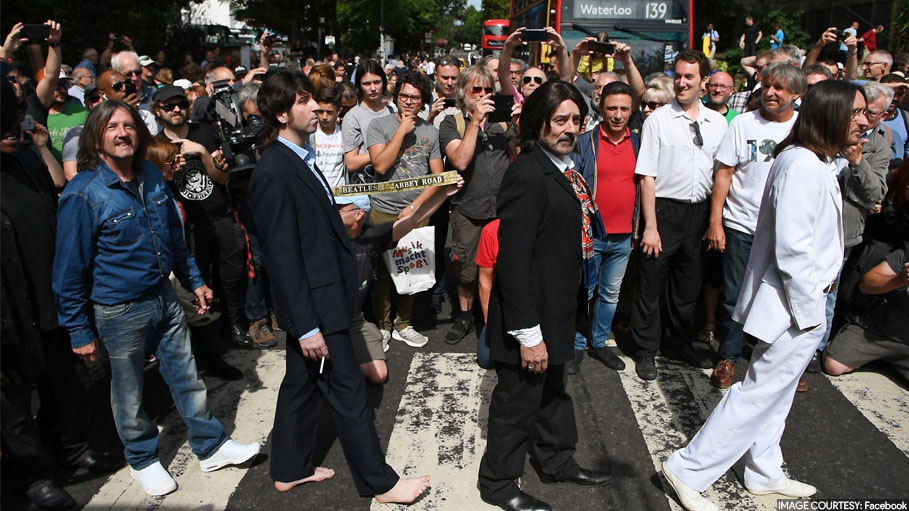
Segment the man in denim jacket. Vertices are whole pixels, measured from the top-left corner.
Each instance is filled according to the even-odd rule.
[[[99,339],[109,354],[112,377],[112,409],[132,475],[149,495],[165,495],[178,487],[157,458],[158,431],[142,407],[143,370],[147,354],[155,353],[178,410],[189,429],[189,442],[204,472],[247,461],[259,452],[259,444],[239,444],[227,437],[222,426],[207,408],[206,387],[199,377],[191,351],[189,328],[168,276],[173,270],[185,288],[193,290],[200,314],[208,309],[212,297],[185,245],[179,213],[159,169],[143,159],[150,136],[137,111],[125,102],[110,100],[93,109],[82,132],[77,165],[80,170],[60,197],[53,281],[59,321],[69,332],[74,353],[91,361],[99,357]]]

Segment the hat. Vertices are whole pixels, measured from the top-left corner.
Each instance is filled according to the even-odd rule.
[[[351,196],[336,196],[335,199],[336,204],[341,205],[352,204],[365,211],[365,212],[369,212],[370,208],[370,201],[369,196],[365,195],[353,195]]]
[[[237,66],[234,70],[235,74],[240,73],[248,71],[247,70],[245,66],[239,65],[241,66]]]
[[[178,79],[173,82],[173,86],[179,87],[185,90],[191,88],[192,86],[192,82],[191,82],[187,79]]]
[[[154,60],[148,56],[144,55],[139,57],[138,62],[140,66],[145,67],[150,65],[155,64]]]
[[[166,85],[156,90],[153,94],[153,100],[156,102],[163,102],[173,98],[186,98],[186,96],[183,88],[173,85]]]

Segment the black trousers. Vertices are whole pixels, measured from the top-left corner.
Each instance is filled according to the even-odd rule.
[[[636,346],[636,356],[653,357],[665,338],[664,346],[669,347],[690,342],[695,337],[694,326],[696,305],[702,283],[702,238],[706,230],[709,217],[709,200],[692,203],[656,198],[656,214],[658,230],[661,239],[662,251],[657,258],[641,255],[631,314],[632,337]],[[665,286],[665,317],[661,317],[660,300]]]
[[[216,271],[221,289],[221,294],[224,301],[224,309],[231,324],[245,328],[247,323],[244,312],[244,284],[247,278],[246,271],[246,247],[242,229],[231,216],[225,216],[196,219],[187,223],[188,238],[190,250],[206,283],[211,287],[213,282],[212,276]]]
[[[321,403],[325,402],[331,409],[338,436],[360,496],[373,496],[387,492],[398,482],[398,476],[385,460],[375,427],[373,414],[366,404],[365,382],[354,356],[347,331],[324,336],[331,359],[326,359],[323,373],[319,374],[320,360],[314,361],[303,356],[299,343],[289,339],[286,352],[286,373],[279,390],[272,439],[271,478],[276,481],[291,482],[314,474],[313,454],[315,450]]]
[[[86,436],[92,411],[86,392],[76,372],[77,357],[71,350],[69,338],[61,328],[50,332],[41,332],[45,362],[45,369],[38,377],[36,382],[5,383],[0,387],[2,396],[0,408],[0,437],[2,444],[4,474],[9,472],[27,485],[44,478],[53,478],[56,474],[55,453],[59,453],[60,460],[67,464],[73,463],[89,449]],[[40,401],[40,407],[37,414],[37,421],[33,419],[32,395],[36,387]]]
[[[503,504],[516,495],[519,490],[514,480],[523,475],[525,456],[529,450],[532,463],[543,478],[559,478],[574,475],[579,469],[574,457],[578,437],[571,396],[565,390],[567,376],[563,364],[550,366],[543,375],[534,374],[516,365],[495,362],[498,381],[490,399],[486,452],[481,461],[479,472],[479,488],[483,499],[496,504]]]

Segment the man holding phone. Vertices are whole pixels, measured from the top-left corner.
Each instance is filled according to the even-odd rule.
[[[512,144],[515,138],[513,122],[498,122],[494,119],[495,113],[503,114],[508,121],[515,119],[515,112],[520,113],[520,108],[511,106],[501,100],[508,98],[513,106],[513,96],[494,96],[494,77],[484,65],[476,65],[467,69],[458,79],[457,94],[460,111],[444,120],[440,128],[440,146],[446,154],[448,166],[464,176],[465,184],[460,192],[450,199],[452,204],[450,224],[452,235],[451,261],[457,284],[458,306],[454,314],[455,320],[445,339],[448,344],[457,344],[473,329],[474,323],[472,310],[477,280],[476,254],[481,232],[484,226],[496,217],[496,196],[505,170],[510,163],[509,155],[515,154]],[[500,107],[493,98],[500,98]]]

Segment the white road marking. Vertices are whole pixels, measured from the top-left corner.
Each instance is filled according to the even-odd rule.
[[[652,458],[655,470],[660,472],[660,464],[676,450],[684,446],[696,433],[725,392],[712,387],[709,382],[710,370],[695,369],[683,364],[657,358],[658,380],[647,382],[636,376],[634,361],[629,357],[622,356],[627,368],[619,373],[621,380]],[[755,497],[748,493],[732,474],[728,472],[708,489],[705,496],[722,509],[737,510],[776,510],[776,496]],[[671,510],[683,509],[675,500],[674,493],[661,478]]]
[[[909,390],[897,385],[884,375],[870,371],[860,371],[836,377],[827,377],[831,382],[868,420],[891,440],[905,455],[909,457],[909,399]]]
[[[178,483],[178,491],[160,498],[148,496],[131,476],[128,467],[112,475],[105,484],[84,508],[94,511],[107,510],[205,509],[216,510],[226,509],[230,497],[237,488],[246,472],[245,468],[229,467],[210,473],[201,472],[196,456],[192,452],[186,439],[187,430],[178,413],[172,411],[160,425],[159,451],[164,457],[174,453],[173,460],[162,459],[162,463]],[[225,424],[229,436],[241,443],[264,442],[272,428],[277,393],[284,374],[284,350],[265,350],[252,357],[249,351],[228,353],[224,360],[245,372],[247,377],[240,381],[217,383],[208,386],[209,406],[215,416],[221,418],[234,417],[233,430]]]
[[[404,477],[429,474],[431,478],[431,490],[414,504],[406,507],[381,504],[373,501],[371,510],[406,509],[410,511],[424,510],[445,511],[497,509],[482,502],[477,489],[477,473],[486,443],[485,435],[489,401],[496,379],[493,371],[485,371],[477,366],[474,353],[432,353],[420,352],[414,356],[387,450],[386,461]]]

